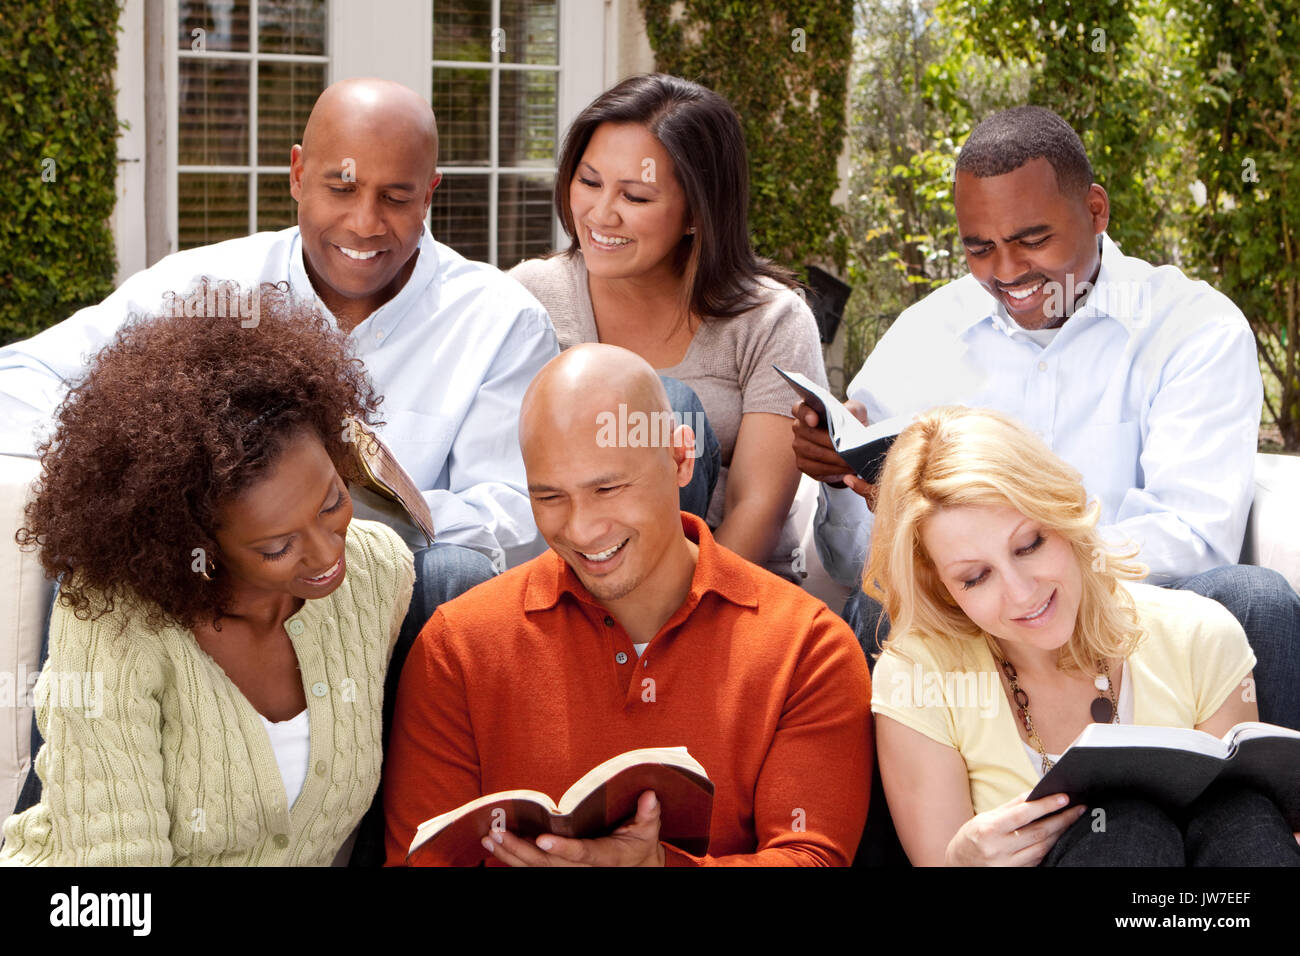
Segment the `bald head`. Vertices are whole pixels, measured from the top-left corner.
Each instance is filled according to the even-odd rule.
[[[520,439],[534,516],[542,537],[576,573],[593,596],[604,602],[637,601],[639,596],[672,594],[688,585],[694,565],[694,546],[686,537],[679,519],[679,491],[693,475],[694,437],[687,425],[677,425],[661,381],[653,368],[635,353],[609,345],[583,344],[562,353],[540,371],[524,396],[520,418]]]
[[[623,413],[629,421],[659,422],[664,415],[671,415],[671,408],[661,380],[653,368],[637,354],[619,347],[589,343],[573,347],[551,361],[537,374],[524,396],[520,418],[520,441],[527,459],[529,441],[552,441],[561,434],[574,441],[595,441],[602,423]]]
[[[424,180],[431,178],[436,170],[438,138],[435,116],[430,106],[414,91],[394,81],[372,78],[351,78],[334,83],[321,93],[310,114],[302,136],[302,151],[309,156],[316,145],[332,151],[338,143],[361,141],[381,142],[393,147],[417,153],[424,157],[426,168],[423,172]]]

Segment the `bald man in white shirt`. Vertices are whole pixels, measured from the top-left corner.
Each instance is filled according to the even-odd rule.
[[[313,299],[351,338],[383,400],[381,436],[412,476],[429,505],[438,542],[427,549],[407,525],[395,524],[416,552],[416,590],[390,666],[391,691],[411,642],[439,604],[544,549],[533,519],[516,435],[520,402],[535,373],[559,352],[554,330],[545,309],[518,282],[435,241],[424,223],[441,176],[437,169],[437,126],[431,107],[416,93],[390,80],[354,79],[333,84],[321,94],[290,157],[289,190],[298,204],[298,226],[179,252],[128,279],[108,298],[28,340],[0,349],[0,454],[34,456],[66,391],[85,372],[88,361],[132,315],[167,312],[205,276],[213,287],[236,282],[246,295],[228,295],[227,308],[244,308],[258,283],[286,283],[294,293]],[[385,735],[394,695],[387,693]],[[25,789],[19,808],[33,796]]]

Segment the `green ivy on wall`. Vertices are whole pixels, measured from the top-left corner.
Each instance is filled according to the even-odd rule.
[[[843,270],[846,252],[839,211],[831,201],[839,183],[838,165],[846,132],[845,106],[852,52],[853,0],[758,0],[641,0],[649,40],[656,56],[656,69],[699,82],[728,98],[741,119],[747,143],[750,174],[750,232],[757,251],[801,273],[805,261],[829,257]]]
[[[22,339],[58,322],[82,307],[99,301],[112,291],[115,268],[114,241],[109,222],[115,202],[117,120],[113,76],[116,58],[119,3],[112,0],[6,0],[0,20],[0,182],[0,248],[5,253],[0,268],[0,344]]]

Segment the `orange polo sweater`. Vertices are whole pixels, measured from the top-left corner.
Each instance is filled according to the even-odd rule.
[[[557,799],[578,778],[604,760],[634,748],[684,745],[705,768],[715,787],[708,855],[700,858],[665,844],[668,865],[846,865],[851,862],[866,820],[871,772],[870,679],[865,659],[849,626],[813,596],[716,544],[703,521],[683,512],[683,531],[700,546],[698,561],[686,600],[658,632],[639,659],[627,634],[552,550],[440,606],[414,644],[402,672],[383,784],[388,864],[401,865],[418,824],[482,795],[509,789],[534,789]]]

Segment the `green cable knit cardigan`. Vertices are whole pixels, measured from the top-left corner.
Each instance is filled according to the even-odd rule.
[[[60,605],[51,620],[50,657],[37,684],[37,721],[45,739],[35,764],[44,788],[41,803],[5,821],[0,865],[329,865],[369,806],[380,781],[383,688],[386,668],[412,593],[413,557],[397,534],[382,524],[354,519],[347,534],[345,580],[329,597],[309,601],[284,623],[296,652],[308,703],[310,759],[303,789],[291,808],[270,741],[257,711],[186,629],[149,630],[143,625],[138,604],[125,604],[93,621],[81,621]]]

